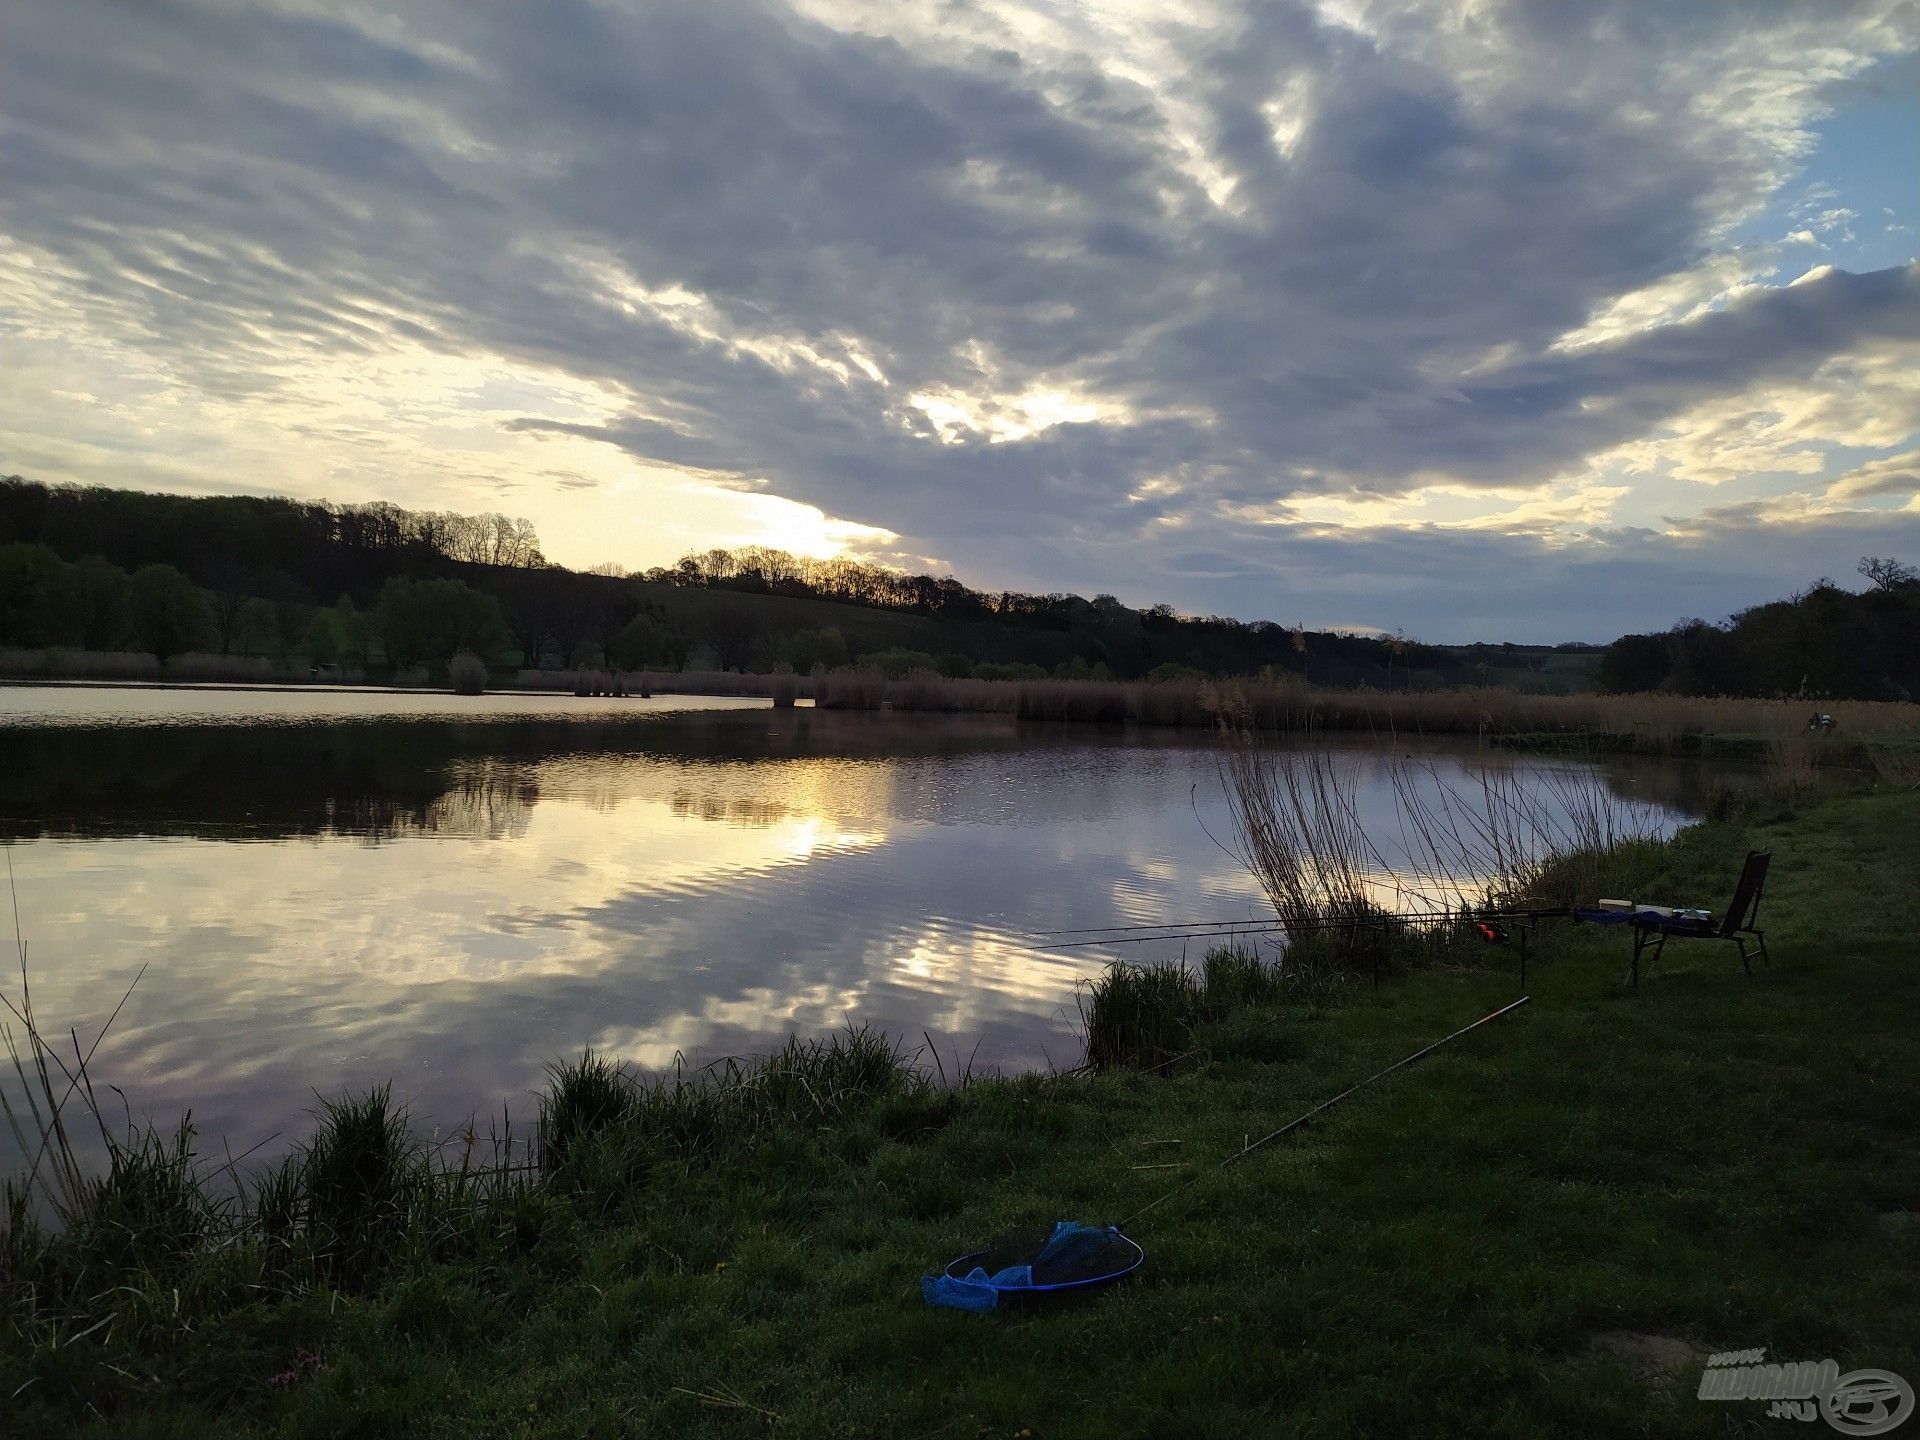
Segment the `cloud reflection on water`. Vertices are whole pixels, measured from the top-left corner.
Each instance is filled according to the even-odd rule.
[[[287,1144],[320,1094],[393,1080],[423,1126],[446,1128],[505,1104],[526,1117],[545,1062],[590,1045],[647,1067],[766,1049],[785,1035],[861,1022],[1009,1068],[1074,1061],[1073,989],[1109,958],[1099,950],[1041,953],[1022,938],[1032,930],[1260,913],[1258,889],[1211,840],[1230,828],[1205,740],[976,723],[760,711],[611,728],[518,720],[502,726],[332,726],[6,732],[35,763],[0,781],[0,835],[11,839],[39,1006],[47,1019],[96,1026],[143,963],[149,968],[95,1066],[163,1123],[190,1108],[203,1134],[246,1146],[277,1132]],[[1391,805],[1379,751],[1360,749],[1361,803],[1370,818]]]

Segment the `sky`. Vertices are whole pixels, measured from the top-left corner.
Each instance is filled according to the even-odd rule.
[[[1863,553],[1920,558],[1920,7],[1909,0],[1773,0],[1673,6],[1642,0],[1182,0],[537,0],[9,0],[0,49],[0,472],[189,493],[266,493],[528,516],[555,561],[645,568],[712,545],[767,544],[955,574],[975,587],[1113,593],[1129,603],[1446,640],[1588,641],[1734,611],[1852,571]]]

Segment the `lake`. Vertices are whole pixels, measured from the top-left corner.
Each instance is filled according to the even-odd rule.
[[[648,1068],[767,1050],[786,1036],[860,1023],[999,1069],[1077,1064],[1076,987],[1110,961],[1178,955],[1179,944],[1050,952],[1027,939],[1033,931],[1260,915],[1259,888],[1218,845],[1232,834],[1209,736],[1194,732],[1095,729],[981,718],[772,710],[763,700],[653,699],[53,686],[0,688],[0,816],[42,1028],[93,1035],[137,974],[139,983],[92,1064],[97,1084],[121,1087],[136,1117],[170,1123],[189,1108],[203,1137],[273,1153],[301,1136],[318,1094],[393,1081],[424,1134],[509,1110],[528,1127],[544,1064],[590,1046]],[[1607,784],[1671,825],[1704,779],[1695,766],[1607,761]],[[1529,777],[1580,766],[1459,744],[1422,746],[1444,769],[1495,765]],[[1359,769],[1362,811],[1391,815],[1383,747],[1343,738]],[[17,999],[11,963],[0,987]]]

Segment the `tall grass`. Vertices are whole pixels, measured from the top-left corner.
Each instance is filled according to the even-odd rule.
[[[33,1016],[28,993],[6,1003],[16,1022],[9,1032],[21,1099],[0,1093],[28,1170],[0,1189],[0,1330],[46,1351],[90,1333],[161,1338],[248,1303],[323,1288],[364,1291],[407,1264],[506,1257],[541,1232],[543,1208],[565,1200],[602,1212],[646,1203],[647,1179],[658,1164],[697,1165],[789,1135],[802,1138],[846,1121],[898,1134],[937,1122],[955,1093],[933,1083],[909,1052],[869,1028],[853,1027],[823,1039],[793,1039],[768,1056],[641,1077],[593,1053],[550,1068],[531,1163],[521,1163],[508,1125],[484,1140],[471,1126],[440,1149],[422,1144],[387,1086],[321,1103],[311,1137],[287,1156],[244,1177],[233,1162],[208,1164],[195,1152],[193,1129],[112,1131],[86,1072],[87,1048],[68,1061]],[[103,1168],[85,1152],[86,1134],[98,1134],[107,1149]]]
[[[1233,945],[1210,949],[1197,967],[1183,960],[1134,965],[1116,963],[1082,988],[1078,1004],[1087,1067],[1095,1071],[1124,1068],[1163,1072],[1202,1049],[1200,1030],[1243,1009],[1289,1001],[1327,999],[1334,977],[1315,962],[1318,956],[1290,951],[1270,961]]]
[[[1869,747],[1868,756],[1870,765],[1878,781],[1886,787],[1898,789],[1920,789],[1920,740],[1903,744],[1889,743]]]
[[[549,1174],[563,1167],[582,1142],[629,1119],[634,1109],[636,1097],[632,1082],[623,1065],[587,1051],[579,1061],[554,1063],[548,1067],[549,1083],[539,1102],[539,1165]]]
[[[1212,950],[1197,969],[1180,962],[1112,966],[1082,992],[1080,1016],[1089,1067],[1162,1069],[1195,1050],[1199,1028],[1243,1007],[1324,997],[1357,977],[1479,956],[1485,941],[1473,918],[1493,908],[1592,899],[1591,884],[1622,852],[1650,841],[1658,829],[1654,811],[1617,798],[1592,769],[1548,765],[1526,771],[1490,764],[1461,779],[1405,755],[1388,760],[1394,806],[1390,824],[1367,826],[1357,805],[1360,760],[1322,747],[1264,748],[1248,729],[1228,727],[1219,767],[1235,832],[1225,844],[1266,894],[1284,940],[1272,962],[1232,948]]]
[[[299,1180],[306,1223],[317,1244],[338,1270],[349,1271],[377,1261],[380,1252],[404,1226],[413,1197],[430,1179],[422,1153],[408,1129],[404,1110],[394,1105],[390,1085],[323,1103],[318,1129],[301,1154]]]
[[[634,1175],[659,1160],[706,1161],[787,1129],[810,1130],[872,1109],[886,1100],[911,1107],[933,1100],[935,1087],[910,1053],[869,1027],[850,1027],[825,1038],[790,1037],[780,1049],[758,1058],[728,1058],[697,1068],[678,1060],[666,1074],[646,1078],[594,1053],[549,1069],[549,1085],[542,1099],[538,1149],[543,1172],[569,1184],[608,1174]]]

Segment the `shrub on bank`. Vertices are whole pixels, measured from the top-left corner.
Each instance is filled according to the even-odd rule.
[[[484,692],[489,674],[484,661],[471,650],[462,650],[454,655],[449,663],[449,682],[454,694],[476,696]]]

